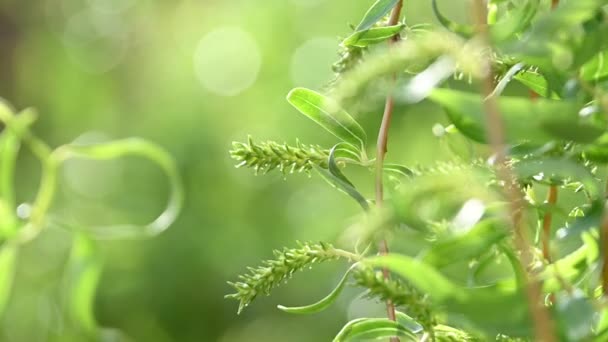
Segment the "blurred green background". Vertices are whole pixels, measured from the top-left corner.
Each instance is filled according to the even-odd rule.
[[[261,298],[237,317],[238,302],[222,299],[232,289],[225,283],[272,254],[272,249],[295,245],[296,240],[332,240],[359,215],[357,204],[313,176],[295,175],[284,178],[279,174],[256,176],[249,170],[236,170],[228,152],[234,140],[244,141],[249,133],[256,139],[320,144],[330,148],[336,140],[299,114],[283,98],[292,87],[302,86],[320,89],[332,76],[331,65],[337,58],[338,37],[349,34],[348,23],[356,24],[373,1],[288,0],[180,1],[128,0],[0,0],[0,95],[18,109],[34,106],[41,116],[33,129],[54,147],[78,139],[92,142],[138,135],[164,146],[175,157],[187,189],[186,207],[176,224],[158,237],[149,240],[99,242],[105,266],[95,301],[95,315],[102,326],[120,329],[135,341],[328,341],[348,319],[383,308],[376,303],[358,300],[355,293],[345,294],[334,308],[312,317],[294,317],[278,311],[275,304],[304,305],[325,295],[337,280],[345,264],[322,265],[309,272],[297,274],[289,285],[279,288],[271,298]],[[61,188],[52,213],[85,225],[113,222],[147,222],[163,208],[167,194],[166,180],[152,164],[134,158],[104,163],[72,162],[62,169]],[[68,229],[52,224],[39,238],[25,248],[19,263],[15,290],[0,326],[0,341],[46,341],[68,335],[70,328],[61,314],[65,288],[65,264],[71,241]],[[427,164],[446,155],[431,130],[434,123],[446,120],[435,106],[423,104],[410,109],[397,108],[388,159],[409,164]],[[31,202],[38,185],[39,164],[25,151],[19,160],[18,185],[20,202]],[[408,24],[433,21],[430,1],[406,1],[405,11]],[[381,106],[356,114],[373,142],[380,118]],[[464,3],[443,1],[442,6],[455,20],[466,20]],[[352,176],[366,193],[371,194],[373,178],[365,172]]]

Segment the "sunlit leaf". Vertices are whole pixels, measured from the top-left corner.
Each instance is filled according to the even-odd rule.
[[[295,88],[287,95],[287,99],[295,108],[331,133],[345,142],[349,143],[356,147],[363,148],[367,139],[364,131],[360,125],[344,110],[334,101],[329,98],[311,90],[303,88]]]
[[[414,342],[418,340],[415,334],[398,323],[394,321],[384,318],[360,318],[351,321],[344,326],[341,331],[337,334],[333,340],[333,342],[341,342],[350,341],[356,339],[376,339],[394,336],[399,336],[403,342],[410,341]]]
[[[362,20],[356,28],[356,31],[363,31],[369,29],[391,11],[400,0],[377,0],[369,9],[364,16]]]
[[[367,47],[367,46],[383,42],[389,39],[399,33],[405,26],[403,23],[398,25],[390,26],[375,27],[365,30],[361,31],[357,31],[343,41],[342,43],[344,46],[348,46]]]

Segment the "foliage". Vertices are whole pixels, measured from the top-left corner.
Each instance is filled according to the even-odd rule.
[[[69,321],[80,333],[78,340],[98,340],[112,330],[100,327],[93,314],[93,303],[102,268],[101,258],[97,251],[97,239],[138,238],[155,236],[169,227],[174,221],[181,210],[183,199],[183,190],[176,166],[167,152],[158,146],[145,140],[134,138],[96,144],[68,144],[52,149],[30,130],[38,115],[30,108],[16,114],[7,104],[0,100],[0,122],[4,125],[0,135],[0,227],[2,246],[0,253],[0,311],[3,311],[11,294],[12,280],[15,274],[20,250],[37,238],[50,223],[50,211],[59,186],[58,172],[63,163],[69,160],[80,158],[104,161],[127,156],[143,157],[156,164],[167,176],[171,187],[170,196],[166,208],[155,220],[148,224],[124,224],[108,226],[91,227],[75,224],[64,224],[64,228],[69,229],[73,237],[72,250],[67,262],[67,282],[65,300],[65,310]],[[15,187],[16,167],[18,157],[22,146],[28,148],[42,165],[42,173],[37,194],[32,204],[17,204]],[[61,222],[61,218],[53,217],[54,221]]]
[[[333,67],[337,74],[324,95],[302,87],[292,90],[286,98],[292,106],[338,139],[334,148],[298,146],[294,148],[270,142],[261,145],[236,143],[232,155],[239,163],[265,172],[275,168],[308,171],[314,169],[333,186],[355,199],[366,213],[356,229],[345,229],[341,243],[354,245],[386,239],[398,246],[406,233],[422,242],[407,251],[385,255],[383,246],[360,253],[340,251],[325,243],[300,245],[298,249],[286,249],[232,285],[237,292],[226,297],[240,300],[239,312],[259,294],[268,294],[275,286],[312,263],[332,260],[345,255],[353,263],[333,292],[315,304],[297,308],[279,307],[288,313],[314,313],[330,307],[345,286],[365,287],[365,295],[398,307],[409,320],[374,317],[357,318],[345,324],[334,341],[362,338],[399,337],[403,340],[486,340],[601,341],[606,333],[603,304],[608,290],[608,270],[605,266],[607,225],[601,219],[605,197],[600,178],[606,176],[608,110],[604,38],[608,25],[604,0],[553,1],[554,9],[537,0],[474,1],[472,12],[484,15],[480,23],[470,26],[450,20],[433,0],[433,9],[442,28],[429,25],[420,31],[385,18],[400,14],[401,1],[375,1],[351,34],[341,43],[342,59]],[[469,147],[466,155],[451,145],[452,161],[438,161],[439,166],[384,165],[381,145],[376,158],[368,159],[368,134],[350,113],[353,98],[361,102],[374,97],[380,91],[389,94],[385,113],[392,111],[392,99],[402,106],[416,108],[425,98],[444,109],[451,126],[437,129],[440,139],[458,139]],[[376,193],[382,194],[382,180],[390,177],[392,183],[387,198],[368,199],[343,172],[344,167],[369,169],[375,161],[377,174]],[[576,198],[567,202],[550,195],[544,203],[537,194],[558,192]],[[530,94],[523,96],[512,89],[527,88]],[[380,41],[393,42],[391,48],[382,48]],[[402,42],[394,43],[399,34],[404,35]],[[388,132],[383,125],[378,137]]]

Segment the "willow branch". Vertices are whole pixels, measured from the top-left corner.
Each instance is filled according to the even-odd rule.
[[[387,150],[388,137],[392,116],[394,109],[394,100],[390,92],[386,98],[385,107],[377,141],[376,176],[375,192],[376,196],[376,205],[380,208],[383,204],[383,177],[384,161]],[[387,25],[390,26],[397,25],[403,4],[403,0],[400,0],[392,10],[389,21]],[[396,320],[395,307],[389,299],[386,304],[388,318],[394,321]],[[385,238],[380,243],[379,250],[382,255],[388,254],[388,244]],[[398,34],[391,38],[390,43],[393,44],[401,39]],[[389,271],[384,267],[383,274],[385,279],[389,279]],[[400,341],[395,336],[391,341]],[[393,81],[397,76],[393,75]]]
[[[507,166],[507,159],[504,146],[505,138],[504,126],[496,98],[490,95],[494,88],[494,77],[489,58],[485,58],[483,68],[485,72],[482,84],[482,96],[488,99],[483,103],[486,114],[486,122],[488,137],[492,150],[495,156],[495,163],[498,177],[505,183],[505,196],[509,200],[516,247],[521,252],[520,263],[524,271],[532,262],[531,246],[525,230],[523,215],[524,203],[523,195],[515,183],[515,179],[511,171]],[[542,296],[541,287],[538,282],[530,280],[528,273],[524,272],[523,278],[530,311],[534,325],[535,341],[552,342],[556,341],[554,325],[548,312],[541,300]],[[487,8],[484,0],[474,0],[474,9],[479,37],[486,46],[490,47],[490,41],[487,23]]]

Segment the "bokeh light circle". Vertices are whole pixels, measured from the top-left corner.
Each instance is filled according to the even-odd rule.
[[[250,87],[256,81],[261,65],[262,59],[259,46],[249,33],[239,28],[233,27],[223,27],[210,32],[201,39],[197,47],[194,57],[194,64],[196,75],[204,88],[217,95],[226,96],[235,96]]]

